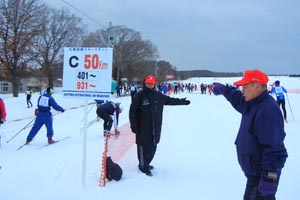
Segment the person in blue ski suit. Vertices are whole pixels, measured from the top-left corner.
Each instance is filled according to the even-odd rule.
[[[26,141],[25,145],[27,145],[31,142],[38,132],[43,125],[45,125],[47,129],[47,133],[48,143],[51,144],[55,142],[52,138],[54,133],[53,130],[53,117],[51,111],[51,107],[57,111],[65,112],[63,111],[65,111],[62,107],[58,105],[52,96],[53,92],[53,88],[48,87],[45,93],[39,97],[37,107],[38,105],[38,111],[36,119],[33,126],[28,135]]]
[[[274,94],[275,94],[277,98],[277,102],[280,107],[281,105],[281,107],[283,111],[284,120],[287,121],[287,114],[285,106],[285,97],[284,93],[287,93],[287,90],[282,86],[280,86],[280,82],[281,81],[277,80],[275,82],[275,87],[273,87],[271,91],[273,95]]]
[[[216,95],[223,95],[242,116],[239,131],[235,142],[236,146],[238,161],[247,179],[246,189],[244,195],[244,200],[275,200],[275,194],[276,194],[282,169],[288,156],[284,143],[285,135],[283,117],[279,107],[274,98],[270,96],[267,90],[267,86],[268,78],[266,74],[258,70],[246,70],[242,80],[233,83],[238,86],[242,86],[242,91],[234,87],[226,86],[220,83],[213,83],[213,93]]]

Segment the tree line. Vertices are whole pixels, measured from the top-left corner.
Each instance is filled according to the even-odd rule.
[[[142,80],[146,74],[157,74],[158,81],[164,81],[167,74],[172,74],[176,76],[176,68],[166,61],[158,61],[159,55],[156,46],[149,40],[145,40],[141,37],[141,33],[124,25],[111,26],[91,32],[87,31],[83,23],[81,18],[71,13],[65,9],[55,9],[40,0],[0,0],[0,60],[1,74],[0,79],[8,81],[12,83],[14,97],[18,97],[18,90],[21,78],[32,76],[46,77],[48,81],[49,86],[53,86],[53,82],[58,78],[62,78],[63,54],[64,47],[113,47],[113,67],[112,78],[120,84],[122,79],[125,78],[130,82],[134,80]]]

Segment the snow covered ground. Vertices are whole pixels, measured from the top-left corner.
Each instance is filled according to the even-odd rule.
[[[82,169],[83,147],[82,143],[83,135],[79,130],[83,127],[84,107],[73,108],[84,104],[84,100],[62,98],[57,89],[54,97],[59,104],[66,109],[66,113],[54,115],[54,139],[58,139],[68,136],[72,137],[53,145],[41,149],[37,148],[47,143],[46,134],[46,128],[42,128],[30,145],[16,151],[18,147],[24,143],[31,126],[21,131],[13,140],[6,142],[34,118],[34,107],[27,108],[25,94],[20,94],[19,98],[13,98],[9,95],[0,95],[5,101],[8,116],[6,123],[1,126],[2,144],[0,150],[0,164],[2,168],[0,172],[0,200],[40,200],[87,199],[91,200],[102,199],[138,200],[143,199],[170,199],[235,200],[242,199],[245,185],[245,179],[237,161],[234,142],[239,126],[240,116],[222,96],[183,93],[171,96],[186,97],[193,102],[188,106],[165,106],[161,141],[152,164],[154,164],[153,177],[146,176],[138,171],[135,145],[132,146],[119,163],[123,170],[123,176],[120,182],[108,182],[105,187],[98,187],[99,183],[103,146],[102,121],[97,122],[88,129],[87,136],[87,151],[85,179],[83,186]],[[285,128],[287,136],[285,142],[289,156],[282,174],[277,199],[282,200],[299,200],[300,136],[300,94],[289,93],[288,96],[294,117],[294,121],[288,103],[287,106],[288,118],[289,122]],[[300,78],[271,77],[270,84],[279,79],[287,89],[300,88]],[[125,110],[120,116],[120,126],[128,122],[128,111],[130,104],[130,96],[125,96],[114,100],[121,102]],[[232,83],[239,78],[192,78],[190,82],[205,83],[211,83],[215,81],[226,83]],[[96,106],[89,105],[88,121],[95,119]],[[39,94],[34,94],[31,100],[35,106]]]

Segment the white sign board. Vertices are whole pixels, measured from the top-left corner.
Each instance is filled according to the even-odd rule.
[[[80,47],[68,47],[64,49],[64,56],[63,79],[63,97],[75,98],[88,99],[101,99],[106,100],[110,98],[111,91],[112,75],[112,48]]]

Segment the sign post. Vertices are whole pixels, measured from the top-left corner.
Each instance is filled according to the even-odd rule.
[[[88,98],[93,100],[97,99],[108,100],[111,94],[112,70],[112,48],[81,47],[68,47],[64,49],[63,85],[63,97],[68,98],[76,98],[85,100],[84,119],[83,144],[82,174],[82,183],[84,187],[85,185],[86,152],[87,118],[87,114]]]

